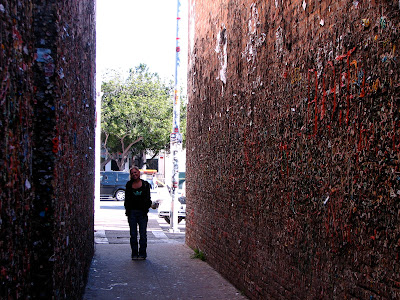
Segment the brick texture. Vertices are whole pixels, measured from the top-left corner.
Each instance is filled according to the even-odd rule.
[[[94,1],[84,0],[80,1],[3,1],[0,5],[0,104],[1,108],[0,125],[0,299],[77,299],[81,297],[93,253],[94,142],[95,110],[95,28]]]
[[[189,5],[190,12],[187,143],[187,244],[204,252],[210,264],[252,299],[400,299],[400,179],[399,162],[400,140],[400,61],[399,52],[400,12],[399,1],[362,0],[357,1],[293,0],[257,1],[235,0],[191,1]]]

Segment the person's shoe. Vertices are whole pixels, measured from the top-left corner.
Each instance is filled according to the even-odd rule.
[[[138,255],[136,255],[132,254],[131,256],[132,260],[138,260]]]
[[[143,255],[139,255],[137,259],[140,260],[145,260],[146,258],[147,257]]]

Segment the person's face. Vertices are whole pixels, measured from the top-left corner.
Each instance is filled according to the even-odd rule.
[[[135,180],[139,178],[140,178],[140,171],[136,169],[132,169],[130,172],[131,176],[131,178]]]

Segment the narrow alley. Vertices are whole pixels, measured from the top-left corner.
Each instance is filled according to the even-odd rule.
[[[34,1],[0,1],[0,299],[7,299],[178,299],[291,299],[400,299],[400,0],[297,0],[285,1],[237,0],[187,1],[187,54],[179,45],[179,31],[172,33],[174,61],[178,61],[180,51],[187,59],[187,93],[184,98],[176,86],[166,85],[142,64],[137,67],[126,62],[128,77],[102,82],[97,62],[96,17],[99,0]],[[148,260],[135,262],[130,259],[128,228],[121,202],[99,201],[95,195],[101,164],[114,159],[120,160],[116,167],[121,170],[123,157],[140,155],[135,161],[144,163],[145,154],[152,157],[159,150],[174,156],[181,144],[185,151],[186,221],[180,225],[181,233],[169,233],[167,224],[153,210],[150,214]],[[109,44],[115,49],[112,56],[120,56],[122,49],[132,55],[131,49],[165,51],[158,29],[151,37],[155,47],[136,37],[132,49]],[[154,13],[166,13],[152,2],[149,9],[122,9],[133,19],[140,14],[158,28],[165,25]],[[124,39],[132,38],[134,32],[145,33],[146,25],[123,27]],[[165,178],[175,172],[170,186],[176,187],[177,160],[173,159],[170,173],[164,165]],[[207,257],[206,262],[190,258],[196,248]],[[181,21],[179,14],[172,17],[175,22]],[[179,1],[169,1],[177,9]],[[169,140],[174,147],[165,147]]]
[[[150,209],[148,228],[148,258],[144,261],[132,261],[130,257],[129,232],[129,227],[124,214],[125,210],[122,201],[101,201],[100,208],[95,217],[95,252],[89,274],[88,282],[84,296],[85,300],[105,299],[103,300],[116,299],[128,300],[137,299],[145,300],[164,299],[247,299],[228,282],[205,262],[198,259],[192,258],[194,251],[185,245],[185,220],[178,225],[179,233],[169,233],[170,226],[163,219],[158,217],[157,210]]]

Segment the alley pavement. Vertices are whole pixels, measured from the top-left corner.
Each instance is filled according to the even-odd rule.
[[[147,259],[142,261],[131,261],[131,252],[129,242],[129,228],[124,212],[123,202],[111,201],[102,201],[97,209],[95,217],[95,253],[90,270],[88,281],[83,300],[101,299],[107,300],[112,299],[132,300],[163,299],[247,299],[233,286],[205,262],[198,259],[192,258],[194,251],[185,245],[185,220],[178,225],[179,232],[170,233],[170,226],[163,219],[158,218],[157,211],[150,209],[147,232],[148,238]],[[164,197],[162,191],[151,195],[153,200],[159,197]]]

